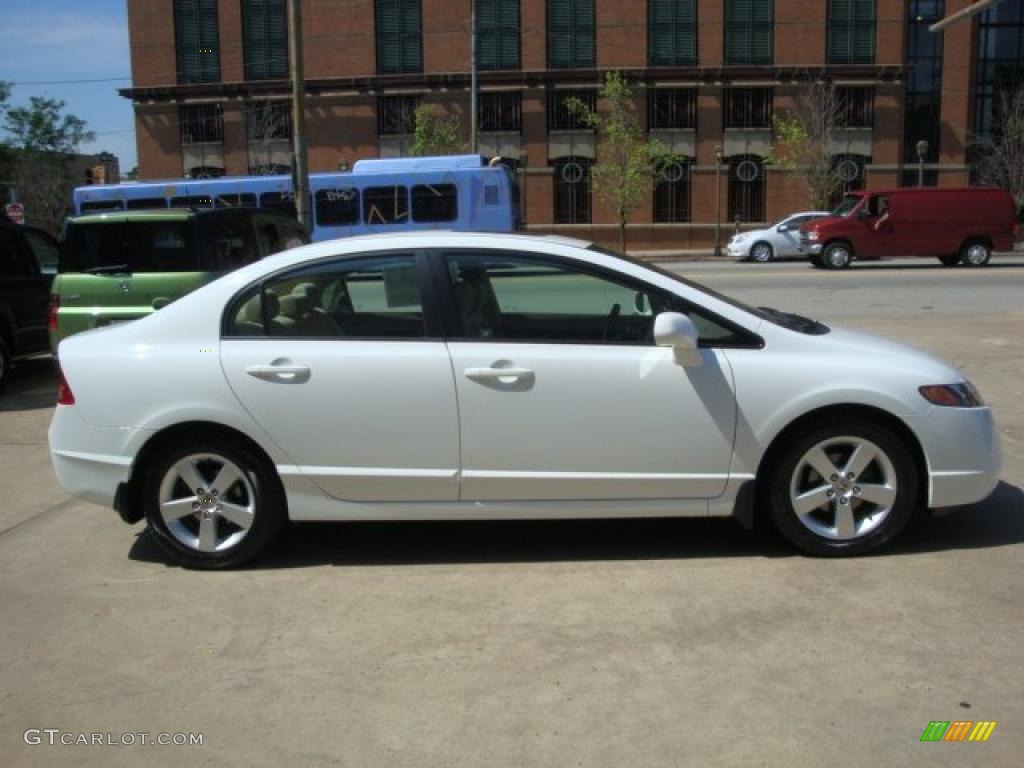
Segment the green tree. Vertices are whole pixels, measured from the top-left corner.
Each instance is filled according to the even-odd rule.
[[[465,150],[466,142],[462,134],[461,122],[457,115],[439,115],[430,104],[419,104],[414,113],[414,141],[411,151],[414,156],[431,156],[456,154]]]
[[[827,83],[816,82],[801,86],[796,96],[793,108],[786,113],[773,117],[773,143],[766,160],[774,166],[797,174],[806,186],[810,204],[816,211],[829,208],[833,198],[843,185],[832,162],[830,139],[837,124],[840,108],[835,87]]]
[[[569,98],[565,102],[568,109],[580,117],[583,122],[598,133],[598,160],[590,171],[595,194],[614,211],[619,229],[621,251],[626,252],[626,228],[632,212],[651,196],[655,179],[666,164],[678,160],[662,143],[647,136],[642,128],[636,112],[633,88],[621,72],[608,72],[599,96],[606,106],[604,113],[593,110],[579,99]]]
[[[28,107],[6,107],[3,116],[3,129],[7,137],[5,142],[13,171],[13,177],[26,208],[26,216],[28,221],[56,234],[69,208],[71,190],[75,187],[72,164],[73,157],[82,143],[92,141],[95,137],[84,120],[64,112],[65,102],[58,100],[32,96]]]

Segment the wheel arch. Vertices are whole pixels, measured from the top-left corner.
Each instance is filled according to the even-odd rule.
[[[822,245],[821,253],[823,254],[827,248],[835,244],[843,244],[849,249],[852,260],[857,258],[857,252],[851,240],[844,236],[836,236],[825,241]]]
[[[272,459],[259,443],[242,431],[221,423],[199,420],[175,423],[157,431],[146,440],[137,453],[133,462],[129,479],[118,488],[115,498],[115,509],[126,522],[133,523],[142,519],[144,515],[142,505],[141,492],[146,469],[160,450],[196,434],[223,439],[243,445],[254,452],[264,462],[268,480],[276,484],[286,505],[287,499],[280,476]]]
[[[970,235],[963,239],[957,252],[962,254],[970,244],[979,242],[985,245],[990,251],[994,250],[994,246],[993,242],[989,236],[980,234]]]
[[[875,406],[853,403],[843,403],[823,406],[807,411],[791,421],[774,436],[762,456],[755,473],[753,497],[755,501],[754,522],[755,527],[760,527],[767,522],[768,510],[765,497],[769,484],[766,479],[782,459],[786,449],[796,437],[813,425],[826,419],[832,420],[851,419],[881,424],[889,428],[904,441],[913,457],[917,473],[918,499],[928,500],[929,476],[927,459],[921,442],[912,429],[901,419],[891,412]]]

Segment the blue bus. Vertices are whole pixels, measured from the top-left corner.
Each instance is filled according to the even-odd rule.
[[[317,241],[359,234],[412,230],[448,229],[464,231],[514,231],[520,227],[519,192],[512,170],[502,163],[488,163],[478,155],[358,160],[351,171],[310,174],[312,240]],[[80,187],[74,190],[73,201],[75,214],[102,211],[170,208],[257,207],[286,211],[294,215],[296,210],[291,176],[285,175],[166,180]]]

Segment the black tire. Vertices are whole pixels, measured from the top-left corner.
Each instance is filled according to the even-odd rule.
[[[847,243],[841,241],[827,244],[821,254],[821,265],[827,269],[845,269],[849,267],[853,259],[854,254],[851,246]]]
[[[960,254],[954,254],[950,255],[939,256],[938,258],[942,265],[946,267],[955,267],[960,264],[962,258]]]
[[[772,247],[769,243],[762,241],[758,241],[751,246],[749,253],[749,260],[758,263],[766,263],[774,259],[774,252]]]
[[[189,568],[204,569],[221,569],[234,567],[250,561],[265,551],[279,535],[286,520],[286,504],[282,488],[273,466],[259,453],[246,445],[230,442],[219,436],[206,437],[196,436],[167,445],[144,470],[142,485],[142,504],[147,522],[161,548],[177,563]],[[174,495],[176,499],[185,499],[183,480],[171,481],[166,479],[178,462],[194,455],[216,457],[234,464],[240,472],[239,480],[228,485],[221,499],[210,498],[211,490],[194,498],[214,502],[229,499],[252,507],[251,524],[245,530],[214,511],[190,513],[169,525],[160,511],[161,488],[165,481],[180,492]],[[216,551],[199,551],[199,529],[203,517],[212,518],[215,536],[224,533],[226,545],[232,536],[244,531],[237,542]],[[212,477],[218,461],[211,459],[196,465],[206,479]],[[190,547],[179,539],[190,531],[197,542]]]
[[[818,556],[842,556],[859,555],[878,549],[898,535],[915,513],[919,486],[918,470],[910,449],[902,437],[888,427],[859,420],[813,424],[806,432],[789,443],[774,462],[765,467],[766,499],[773,524],[781,535],[802,552]],[[816,446],[829,445],[825,453],[837,467],[853,456],[846,453],[855,443],[848,441],[862,441],[878,449],[884,458],[873,459],[853,480],[825,478],[806,463],[806,457]],[[792,501],[799,491],[808,496],[827,488],[833,492],[832,497],[800,519]],[[879,489],[896,482],[892,504],[884,508],[866,499],[867,489]],[[839,518],[841,509],[852,513],[852,535],[841,536]],[[837,497],[836,485],[848,489]],[[816,529],[835,528],[831,535]],[[841,496],[847,496],[849,500],[840,507]],[[815,490],[800,491],[805,483]]]
[[[979,239],[975,239],[965,243],[960,252],[960,261],[965,266],[973,268],[987,266],[991,258],[991,248],[987,242]]]
[[[10,377],[11,357],[6,342],[0,338],[0,394],[2,394]]]

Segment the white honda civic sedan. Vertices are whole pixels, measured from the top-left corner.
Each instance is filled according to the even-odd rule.
[[[282,253],[235,271],[138,321],[71,336],[58,348],[62,380],[48,441],[57,475],[69,494],[115,508],[128,523],[144,518],[171,558],[191,567],[215,568],[244,563],[267,548],[289,520],[402,520],[688,516],[761,516],[804,552],[826,555],[865,553],[893,539],[916,510],[976,502],[996,486],[1001,453],[990,410],[960,373],[940,360],[897,344],[773,309],[747,307],[670,273],[579,242],[560,238],[423,232],[323,242]]]
[[[727,251],[730,257],[762,263],[784,257],[807,256],[800,249],[800,226],[832,215],[826,211],[809,211],[793,214],[766,228],[739,233],[732,237],[727,246]]]

